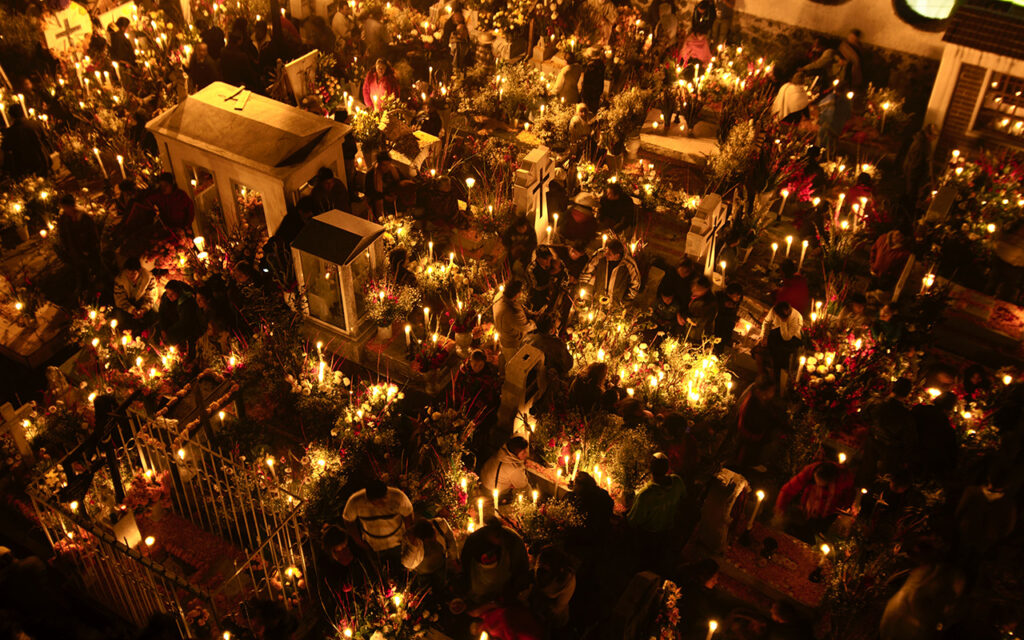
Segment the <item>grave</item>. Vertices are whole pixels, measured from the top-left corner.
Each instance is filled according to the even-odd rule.
[[[706,166],[708,157],[718,152],[717,125],[701,121],[694,126],[694,137],[687,136],[684,126],[678,124],[673,126],[670,133],[666,134],[665,124],[661,109],[650,109],[640,132],[641,149],[647,153],[675,160],[699,167]]]
[[[311,189],[311,181],[321,167],[329,167],[340,181],[346,180],[341,146],[351,127],[222,82],[215,82],[150,121],[146,126],[158,142],[163,167],[174,175],[177,185],[194,198],[197,213],[194,232],[212,238],[237,227],[244,212],[239,201],[257,194],[262,200],[264,219],[257,222],[266,226],[268,236],[274,234],[291,206]]]
[[[549,240],[547,230],[552,224],[547,205],[547,192],[554,168],[548,148],[541,146],[528,152],[523,158],[514,178],[513,197],[517,213],[522,213],[533,220],[538,239],[545,242]]]
[[[47,46],[55,52],[75,52],[88,40],[92,32],[92,25],[90,16],[87,10],[79,4],[72,2],[67,8],[51,14],[43,23],[43,30]]]

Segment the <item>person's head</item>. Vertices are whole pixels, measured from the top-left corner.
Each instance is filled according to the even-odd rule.
[[[572,260],[577,260],[586,255],[587,251],[585,242],[577,240],[571,243],[569,247],[569,255]]]
[[[349,538],[346,532],[339,527],[335,526],[330,526],[324,531],[322,543],[324,549],[332,559],[341,564],[346,565],[350,564],[354,558],[352,551],[349,545]]]
[[[253,32],[254,39],[260,42],[266,38],[268,34],[268,26],[265,20],[260,19],[254,23]]]
[[[694,263],[689,257],[682,257],[676,264],[675,269],[678,275],[683,278],[689,277],[694,271]]]
[[[130,21],[127,17],[123,16],[117,19],[115,23],[117,27],[118,31],[123,32],[127,31],[127,30],[130,25]]]
[[[793,311],[792,306],[788,302],[780,301],[775,304],[772,308],[772,312],[782,320],[788,320]]]
[[[892,247],[897,248],[902,247],[905,243],[906,239],[904,233],[901,229],[893,229],[890,234],[890,243]]]
[[[487,364],[487,358],[485,352],[480,349],[474,349],[470,355],[470,367],[474,373],[481,373],[485,368]]]
[[[8,106],[8,114],[13,121],[23,120],[25,116],[25,112],[21,104],[15,103]]]
[[[125,197],[130,197],[136,195],[138,190],[137,186],[133,180],[129,180],[125,179],[118,183],[118,194]]]
[[[585,372],[585,379],[593,386],[600,386],[607,379],[608,369],[607,363],[599,362],[589,364]]]
[[[575,490],[592,489],[597,488],[597,484],[594,478],[588,472],[581,470],[577,472],[574,482]]]
[[[175,187],[175,183],[173,175],[169,172],[163,172],[157,176],[157,187],[160,192],[166,195],[172,193]]]
[[[178,280],[171,280],[165,284],[165,291],[164,295],[172,302],[176,301],[188,291],[189,287],[185,282]]]
[[[939,131],[938,126],[932,123],[925,126],[922,131],[927,139],[934,141],[938,137]]]
[[[779,600],[772,604],[770,613],[773,621],[782,624],[788,624],[796,622],[800,617],[793,605],[787,602]]]
[[[60,197],[59,203],[61,210],[66,213],[72,213],[77,211],[75,196],[69,193],[66,193]]]
[[[649,470],[653,478],[656,482],[666,478],[669,474],[670,468],[670,464],[668,456],[661,452],[657,452],[651,455],[649,463]]]
[[[333,171],[328,167],[325,166],[318,169],[316,176],[316,180],[318,184],[323,184],[325,187],[329,187],[335,178]]]
[[[823,462],[816,467],[813,474],[813,478],[816,485],[823,488],[831,486],[839,479],[839,466],[832,462]]]
[[[616,201],[623,197],[624,192],[621,185],[617,182],[607,184],[605,188],[605,197],[610,200]]]
[[[383,58],[378,58],[375,63],[375,71],[378,76],[383,76],[389,73],[391,69],[390,64]]]
[[[670,289],[665,289],[659,292],[659,296],[661,300],[664,304],[669,305],[674,302],[674,292]]]
[[[513,278],[505,283],[503,296],[508,299],[515,299],[521,292],[523,288],[523,281]]]
[[[379,168],[385,168],[390,167],[391,161],[390,154],[386,151],[382,150],[376,153],[376,166]]]
[[[790,259],[785,259],[782,263],[780,267],[782,275],[787,279],[791,278],[797,274],[797,266],[794,260]]]
[[[851,312],[858,314],[863,314],[866,308],[867,302],[866,296],[862,293],[854,293],[847,298],[847,303]]]
[[[606,258],[610,261],[616,261],[622,259],[625,253],[625,249],[623,243],[617,239],[613,239],[608,242],[605,249]]]
[[[903,399],[909,396],[913,388],[913,383],[910,379],[903,377],[899,377],[892,385],[892,393],[894,397]]]
[[[586,105],[582,103],[578,103],[575,108],[575,116],[582,118],[586,118],[588,111]]]
[[[948,391],[938,396],[933,402],[933,405],[945,414],[950,414],[957,405],[958,399],[957,395],[952,392]]]
[[[527,440],[520,436],[514,436],[508,440],[505,446],[509,453],[515,455],[519,460],[524,461],[529,457],[529,444]]]
[[[727,298],[737,305],[743,300],[743,288],[741,284],[733,282],[728,285],[727,286],[725,291]]]
[[[535,255],[538,265],[544,268],[548,268],[550,266],[553,256],[552,251],[547,247],[542,246],[536,249]]]
[[[521,233],[525,233],[529,229],[530,223],[529,219],[525,215],[521,215],[516,218],[514,222],[514,226],[515,230]]]
[[[434,539],[436,535],[436,529],[430,520],[425,518],[417,518],[410,529],[409,534],[411,538],[422,541],[426,541]]]
[[[804,73],[802,69],[797,69],[792,75],[790,79],[790,83],[798,85],[803,85],[805,82],[805,77]]]
[[[380,504],[386,499],[388,487],[386,483],[379,479],[374,479],[367,483],[365,490],[366,497],[371,503]]]
[[[227,46],[233,49],[239,47],[243,42],[245,38],[244,38],[243,34],[233,30],[228,34],[227,41]]]
[[[879,319],[884,322],[888,322],[892,320],[895,316],[895,307],[891,304],[884,304],[879,310]]]
[[[139,258],[135,257],[132,257],[125,260],[122,269],[130,278],[133,281],[137,279],[141,273],[142,267]]]
[[[408,253],[405,247],[399,246],[395,246],[388,255],[388,262],[394,270],[405,266],[408,260]]]
[[[707,276],[703,275],[695,278],[691,285],[691,292],[696,296],[701,296],[709,292],[711,288],[711,281]]]
[[[249,29],[248,20],[243,16],[238,16],[232,23],[231,28],[231,32],[240,34],[244,38],[248,38]]]

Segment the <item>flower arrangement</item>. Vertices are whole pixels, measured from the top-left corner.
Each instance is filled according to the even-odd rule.
[[[343,616],[335,626],[337,633],[336,640],[411,640],[425,636],[430,625],[438,621],[438,614],[430,610],[426,600],[428,590],[418,590],[408,586],[400,587],[393,583],[372,584],[358,595],[354,592],[344,594],[342,604]]]
[[[416,287],[399,285],[379,280],[369,281],[365,293],[366,315],[379,327],[389,326],[396,322],[405,320],[412,311],[419,300],[419,291]]]
[[[42,223],[54,223],[57,212],[57,192],[52,182],[45,178],[30,176],[25,178],[9,179],[0,184],[0,228],[25,225],[30,217],[39,219]]]
[[[675,337],[664,337],[655,346],[642,341],[641,336],[648,328],[644,320],[625,310],[597,306],[582,316],[567,345],[575,360],[575,372],[581,371],[594,362],[607,362],[611,367],[610,373],[619,375],[619,382],[630,394],[642,398],[648,406],[670,408],[696,420],[714,420],[724,416],[733,400],[731,395],[732,377],[718,357],[710,353],[710,345],[692,346]]]
[[[548,105],[542,105],[540,114],[534,118],[532,131],[545,145],[554,150],[565,150],[569,144],[569,122],[575,114],[575,106],[555,101]]]
[[[401,215],[387,214],[379,222],[384,228],[383,238],[385,251],[389,252],[396,247],[402,247],[412,256],[423,243],[423,235],[413,218]]]
[[[886,130],[893,134],[899,134],[906,125],[910,117],[904,110],[904,97],[895,89],[887,87],[876,87],[872,83],[868,83],[864,117],[872,126],[878,129],[880,134],[884,134]]]
[[[513,63],[501,60],[497,65],[495,74],[477,91],[465,93],[459,110],[464,113],[475,114],[488,114],[500,117],[506,121],[526,117],[538,110],[541,96],[537,88],[542,86],[540,73],[533,64],[526,62]]]
[[[441,368],[449,361],[452,355],[451,347],[453,343],[433,332],[430,338],[414,342],[412,346],[412,369],[421,373],[427,373]]]
[[[528,548],[539,548],[562,541],[574,530],[583,526],[584,521],[571,501],[567,498],[553,498],[540,504],[535,504],[519,494],[507,518],[507,523],[521,535]]]
[[[611,99],[608,106],[600,108],[595,116],[595,122],[606,147],[612,150],[632,136],[637,135],[654,100],[654,95],[653,91],[636,87],[632,87],[615,95]]]
[[[682,595],[678,586],[670,580],[665,580],[662,585],[660,606],[655,623],[657,632],[653,637],[657,640],[679,640],[681,636],[679,630],[681,620],[678,606],[678,602]]]

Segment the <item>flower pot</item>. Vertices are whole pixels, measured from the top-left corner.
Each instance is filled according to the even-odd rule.
[[[468,355],[472,342],[472,332],[458,332],[453,336],[458,353],[461,357],[465,357]]]
[[[382,326],[377,326],[377,340],[380,342],[387,342],[392,339],[393,331],[393,325],[390,324]]]
[[[29,240],[29,230],[25,224],[19,224],[15,226],[16,232],[20,241],[25,242]]]

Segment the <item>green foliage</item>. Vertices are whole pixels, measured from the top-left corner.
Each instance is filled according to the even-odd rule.
[[[647,89],[641,89],[637,87],[632,87],[615,95],[611,100],[609,106],[599,109],[595,119],[605,145],[610,148],[624,142],[628,138],[638,133],[654,100],[654,91]]]

